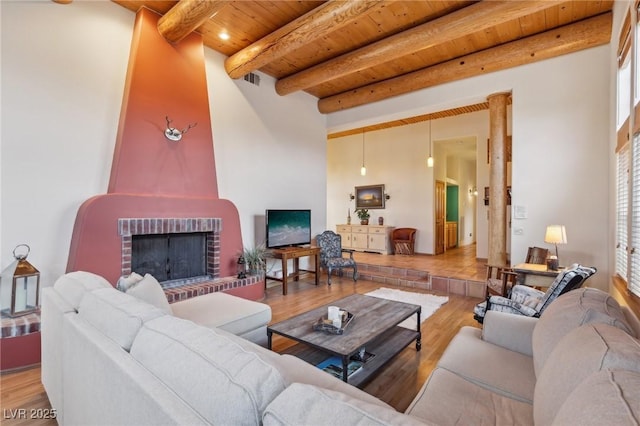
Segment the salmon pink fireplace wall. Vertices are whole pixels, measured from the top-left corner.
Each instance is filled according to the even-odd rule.
[[[217,218],[224,226],[219,231],[219,276],[226,277],[236,274],[238,256],[243,249],[238,211],[231,201],[218,198],[218,192],[202,37],[194,32],[177,44],[171,44],[164,40],[157,30],[159,16],[143,7],[136,16],[128,68],[109,185],[106,194],[94,196],[83,203],[78,210],[71,243],[67,271],[84,270],[101,275],[115,285],[122,272],[122,242],[117,221],[122,218]],[[165,138],[166,117],[172,120],[171,126],[182,130],[196,123],[178,142]],[[251,294],[250,298],[261,298],[263,294]]]

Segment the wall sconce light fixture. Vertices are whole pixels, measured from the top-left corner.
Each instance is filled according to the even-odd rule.
[[[478,194],[477,187],[473,186],[475,187],[469,188],[469,195],[472,196],[477,196]]]
[[[390,195],[386,194],[385,195],[385,199],[388,200],[391,198]]]
[[[183,134],[184,134],[190,129],[196,126],[197,122],[193,124],[189,124],[188,127],[182,130],[179,130],[171,126],[170,123],[173,121],[166,116],[167,127],[164,132],[165,137],[170,140],[176,142],[181,140]]]
[[[349,193],[349,198],[350,200],[354,200],[355,198],[355,196],[351,193],[350,195]]]

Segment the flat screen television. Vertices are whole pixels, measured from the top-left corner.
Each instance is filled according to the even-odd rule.
[[[290,246],[299,246],[311,243],[311,210],[298,210],[268,209],[265,214],[266,230],[266,244],[267,248],[274,248]]]

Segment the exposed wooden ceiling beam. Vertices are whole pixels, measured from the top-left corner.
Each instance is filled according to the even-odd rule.
[[[508,1],[504,2],[482,1],[421,25],[384,39],[279,80],[276,84],[277,94],[284,95],[306,89],[331,80],[372,67],[457,38],[493,27],[497,23],[516,19],[553,6],[558,2],[540,1]]]
[[[421,122],[466,114],[489,109],[489,102],[483,102],[483,103],[468,105],[421,115],[366,126],[327,134],[327,139],[334,139],[346,136],[390,128],[408,125]]]
[[[171,43],[177,43],[185,37],[203,24],[213,15],[229,3],[231,2],[227,0],[181,0],[158,20],[158,31],[165,39]]]
[[[612,13],[608,12],[582,21],[469,55],[393,78],[322,99],[318,103],[318,108],[321,113],[329,113],[385,99],[417,90],[461,79],[531,63],[608,43],[611,33]]]
[[[239,78],[305,45],[313,43],[317,39],[327,36],[332,32],[347,25],[351,25],[353,21],[362,15],[378,8],[384,7],[388,1],[378,0],[365,0],[353,1],[331,0],[248,46],[225,60],[225,68],[230,78]]]

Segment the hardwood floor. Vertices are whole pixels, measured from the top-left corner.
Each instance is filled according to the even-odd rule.
[[[381,370],[379,374],[362,389],[378,397],[400,411],[404,411],[413,399],[439,359],[449,342],[462,326],[478,326],[472,315],[473,308],[480,300],[475,298],[453,295],[449,295],[449,302],[444,305],[422,324],[422,350],[417,352],[414,345],[410,345]],[[379,283],[359,280],[355,283],[346,276],[342,278],[333,277],[331,286],[326,286],[326,277],[316,289],[311,279],[289,284],[288,296],[282,296],[280,287],[272,287],[267,290],[266,302],[272,307],[274,323],[354,293],[362,294],[382,287]],[[273,335],[273,349],[279,352],[296,343],[288,339]],[[421,291],[427,293],[443,295],[444,294],[432,291]],[[405,290],[420,292],[420,290],[396,287]]]
[[[486,260],[476,260],[476,245],[472,244],[461,247],[451,249],[440,255],[427,255],[423,254],[409,255],[383,255],[372,253],[355,252],[354,257],[357,262],[368,263],[383,266],[393,266],[401,268],[414,269],[430,272],[431,275],[478,281],[484,281],[486,278]]]
[[[16,372],[4,374],[0,377],[2,416],[0,423],[8,425],[57,425],[56,421],[52,419],[43,419],[43,413],[50,412],[51,407],[47,396],[40,380],[40,366]]]
[[[417,352],[414,345],[409,346],[383,368],[378,375],[363,388],[367,392],[378,397],[400,411],[406,409],[434,367],[449,342],[462,326],[478,326],[472,315],[473,308],[479,299],[449,294],[449,302],[422,323],[422,350]],[[311,274],[297,282],[289,282],[288,296],[282,296],[281,285],[269,286],[264,302],[271,306],[273,315],[272,322],[277,322],[354,293],[366,293],[382,286],[378,283],[361,280],[355,283],[348,276],[332,278],[332,286],[326,286],[326,276],[322,276],[317,288]],[[51,408],[40,380],[40,366],[25,370],[7,373],[0,376],[2,424],[13,425],[56,425],[55,420],[29,418],[33,410]],[[420,255],[410,256],[386,256],[373,254],[357,253],[358,261],[381,264],[394,264],[401,267],[426,270],[439,275],[481,280],[484,274],[484,264],[475,260],[475,245],[449,251],[445,255],[433,256]],[[273,342],[274,350],[281,351],[295,343],[279,336],[274,336]],[[25,409],[26,419],[11,418],[20,409]],[[443,294],[433,291],[422,291],[426,293]],[[418,288],[410,290],[419,292]]]

